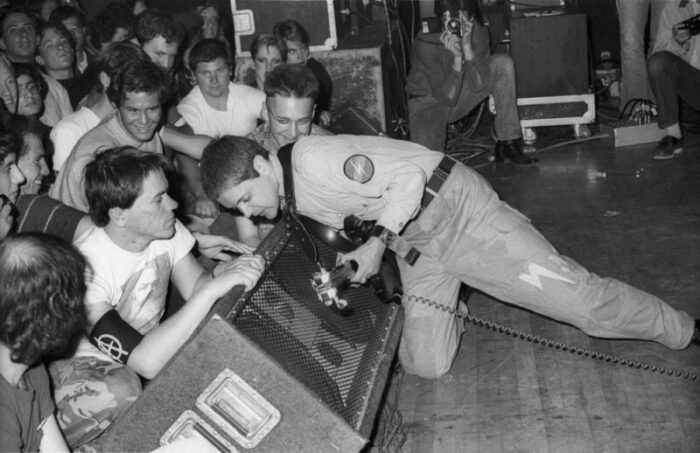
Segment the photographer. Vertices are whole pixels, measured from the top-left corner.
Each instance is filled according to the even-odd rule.
[[[700,30],[700,17],[689,21],[700,13],[700,6],[694,1],[668,2],[662,12],[654,45],[654,52],[647,64],[651,88],[657,102],[659,127],[665,130],[666,135],[654,149],[653,156],[655,160],[671,159],[682,152],[683,140],[679,122],[678,96],[693,108],[700,110],[700,38],[696,35]]]
[[[406,83],[411,130],[411,140],[432,149],[441,150],[445,145],[447,124],[458,120],[466,115],[490,94],[494,97],[496,110],[495,125],[497,140],[495,152],[496,161],[501,162],[508,159],[519,165],[528,165],[537,161],[524,155],[522,151],[521,130],[517,109],[515,71],[512,59],[506,54],[490,55],[489,36],[476,0],[436,0],[435,5],[435,15],[442,20],[444,31],[419,35],[414,42],[411,69]]]

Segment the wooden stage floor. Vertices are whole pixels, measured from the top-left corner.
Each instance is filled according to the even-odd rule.
[[[448,375],[434,381],[404,375],[400,388],[399,403],[406,439],[402,451],[415,453],[444,452],[649,452],[700,453],[700,380],[693,381],[599,361],[539,345],[469,324],[461,344],[461,349]],[[535,224],[558,249],[599,275],[615,277],[659,296],[696,318],[700,317],[700,138],[687,136],[685,152],[673,161],[657,162],[650,160],[653,144],[615,150],[611,139],[594,140],[535,154],[541,160],[537,167],[521,169],[513,166],[474,162],[506,201],[530,217]],[[472,314],[516,329],[612,355],[700,375],[700,346],[676,352],[654,343],[635,341],[615,341],[590,338],[576,329],[502,303],[477,292],[467,302]]]

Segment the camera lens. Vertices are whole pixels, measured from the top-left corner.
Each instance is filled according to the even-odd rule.
[[[451,18],[445,22],[445,30],[453,34],[459,34],[461,30],[461,24],[459,19],[455,18]]]

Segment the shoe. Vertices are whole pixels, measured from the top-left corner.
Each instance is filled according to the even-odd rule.
[[[697,346],[700,346],[700,319],[696,319],[695,322],[693,335],[691,340],[691,344],[693,344]]]
[[[503,141],[499,140],[496,142],[495,153],[495,161],[500,163],[508,159],[517,165],[531,165],[539,161],[537,159],[528,157],[523,153],[522,148],[521,141],[517,139],[515,140],[511,140]]]
[[[667,135],[660,141],[656,147],[653,152],[653,160],[663,160],[670,159],[681,153],[683,149],[682,150],[683,141],[682,139]]]

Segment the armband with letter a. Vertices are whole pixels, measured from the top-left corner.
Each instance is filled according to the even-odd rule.
[[[121,364],[126,364],[131,353],[142,340],[144,336],[122,319],[116,310],[110,310],[102,316],[93,328],[89,336],[89,340],[93,344],[113,360]]]

